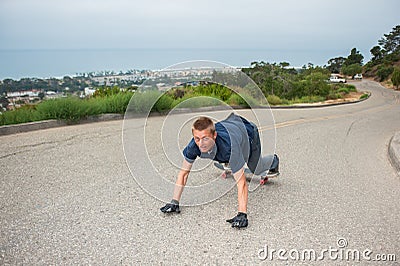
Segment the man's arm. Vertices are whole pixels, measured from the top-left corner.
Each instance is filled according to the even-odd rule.
[[[182,165],[181,170],[179,171],[175,186],[173,196],[173,200],[175,200],[179,202],[180,199],[185,185],[186,185],[187,181],[192,165],[192,163],[190,163],[184,159]]]
[[[244,172],[244,168],[240,168],[242,169],[234,173],[234,177],[237,183],[238,195],[238,212],[247,213],[248,193],[248,186],[246,180],[246,178]]]
[[[185,160],[184,160],[182,164],[182,167],[178,175],[175,186],[174,191],[173,198],[171,202],[172,203],[167,203],[164,207],[160,208],[161,211],[165,213],[180,213],[179,205],[179,201],[181,197],[184,187],[186,184],[189,173],[192,166],[193,165]]]
[[[247,227],[248,225],[247,212],[248,192],[248,188],[245,175],[244,174],[244,169],[243,167],[238,171],[233,174],[235,179],[237,183],[238,193],[238,214],[234,218],[230,219],[227,220],[227,222],[231,223],[233,228],[234,227],[240,228]]]

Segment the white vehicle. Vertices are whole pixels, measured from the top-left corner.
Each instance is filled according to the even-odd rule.
[[[341,78],[338,76],[331,76],[329,80],[331,83],[346,83],[346,79],[342,78]]]
[[[357,74],[355,75],[354,75],[353,79],[357,80],[361,80],[363,78],[362,74]]]

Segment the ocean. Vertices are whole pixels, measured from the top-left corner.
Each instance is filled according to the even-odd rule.
[[[7,78],[18,79],[26,77],[34,77],[41,78],[71,76],[82,73],[105,71],[125,72],[130,69],[149,70],[156,70],[163,69],[169,66],[186,61],[199,60],[205,60],[216,61],[233,66],[249,66],[253,61],[276,62],[289,62],[291,66],[300,67],[310,62],[316,65],[325,65],[329,59],[337,56],[340,52],[336,51],[296,50],[287,51],[283,50],[261,49],[82,49],[66,50],[55,49],[43,50],[0,50],[0,80]]]

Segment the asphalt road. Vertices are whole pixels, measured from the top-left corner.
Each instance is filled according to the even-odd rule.
[[[400,94],[383,88],[369,80],[356,83],[361,90],[371,91],[371,98],[361,103],[326,108],[274,110],[277,137],[276,150],[281,159],[281,176],[249,194],[249,227],[243,230],[232,229],[224,220],[236,214],[236,188],[209,203],[190,207],[183,207],[180,215],[163,215],[159,210],[163,203],[143,190],[133,178],[125,160],[122,137],[122,120],[49,129],[0,137],[0,264],[161,264],[252,265],[261,263],[284,264],[322,264],[326,265],[353,264],[358,251],[362,265],[377,259],[394,260],[389,254],[396,254],[396,261],[386,261],[385,265],[397,265],[400,260],[400,178],[390,163],[388,156],[388,143],[395,132],[400,130]],[[217,169],[209,169],[200,178],[219,179]],[[149,153],[156,152],[160,142],[149,139]],[[317,262],[307,261],[307,253],[315,251]],[[163,117],[150,117],[150,124],[163,123]],[[137,132],[143,131],[143,119],[135,122]],[[154,161],[155,167],[167,165],[168,161]],[[135,175],[140,175],[147,169],[131,169]],[[174,180],[174,173],[169,171],[164,172],[168,179]],[[228,187],[234,185],[232,179],[223,180]],[[142,160],[145,154],[137,154],[137,160]],[[190,182],[197,182],[194,174]],[[238,113],[249,115],[249,110]]]

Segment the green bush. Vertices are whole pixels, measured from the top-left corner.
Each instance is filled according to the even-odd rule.
[[[240,95],[245,101],[245,106],[248,107],[256,106],[260,105],[260,103],[257,99],[250,95],[246,93],[241,93]]]
[[[345,87],[349,89],[349,92],[357,92],[357,90],[355,86],[351,84],[345,84]]]
[[[294,99],[289,102],[293,104],[298,103],[313,103],[325,101],[326,98],[321,96],[302,96],[304,97]]]
[[[133,94],[128,92],[126,93],[121,93],[110,96],[105,98],[106,100],[106,110],[102,113],[117,113],[122,114],[125,112],[131,98],[132,98]]]
[[[41,120],[41,119],[37,114],[34,105],[26,105],[11,111],[7,111],[3,113],[0,114],[0,125],[6,125],[24,123],[36,121]]]
[[[107,86],[104,86],[97,88],[92,97],[104,97],[119,94],[121,92],[119,87],[116,86],[112,87]]]
[[[161,92],[155,91],[146,91],[142,92],[136,92],[133,96],[129,103],[129,110],[136,113],[146,113],[151,111],[158,99],[161,95]]]
[[[232,106],[246,106],[247,104],[243,98],[240,95],[236,94],[232,94],[227,101],[228,104]]]
[[[399,68],[395,68],[392,76],[391,80],[393,84],[396,88],[397,90],[400,85],[400,70]]]
[[[212,106],[219,106],[223,104],[223,102],[219,99],[213,97],[207,96],[195,96],[193,97],[184,97],[181,99],[177,100],[176,99],[172,105],[172,106],[178,108],[196,108]]]
[[[173,98],[166,94],[164,94],[159,98],[155,104],[152,109],[153,111],[162,112],[173,109],[172,108],[173,102],[174,102]]]
[[[344,75],[353,76],[356,74],[361,73],[362,73],[362,66],[360,64],[356,63],[357,64],[352,64],[347,66],[343,66],[341,70]]]
[[[90,106],[87,101],[84,101],[76,97],[66,97],[68,98],[63,98],[48,100],[41,103],[37,105],[36,109],[40,118],[44,120],[51,119],[65,120],[70,123],[72,122],[76,122],[86,117],[90,114],[89,109],[90,111]]]
[[[381,82],[388,78],[392,73],[394,71],[394,67],[392,66],[380,66],[378,69],[377,74],[380,79]]]
[[[342,94],[346,95],[344,94],[349,94],[350,90],[348,88],[342,87],[343,88],[339,88],[337,91],[338,93]]]
[[[268,95],[267,98],[268,103],[271,105],[281,105],[283,102],[281,98],[275,95]]]
[[[331,91],[327,97],[326,99],[329,100],[333,100],[337,99],[342,98],[342,94],[334,92],[335,91]]]
[[[87,100],[89,107],[88,115],[96,115],[104,113],[116,113],[123,114],[125,111],[133,94],[132,92],[122,92],[117,94],[110,94],[109,96],[95,97],[91,98]]]
[[[259,105],[256,99],[255,99],[251,96],[245,93],[237,94],[238,93],[233,93],[226,102],[230,105],[236,106],[240,106],[248,108],[252,106],[256,106]]]
[[[222,85],[218,84],[209,84],[205,85],[198,85],[200,86],[186,88],[188,92],[198,96],[210,96],[216,98],[217,98],[223,101],[227,101],[232,94],[232,91],[228,88]]]

